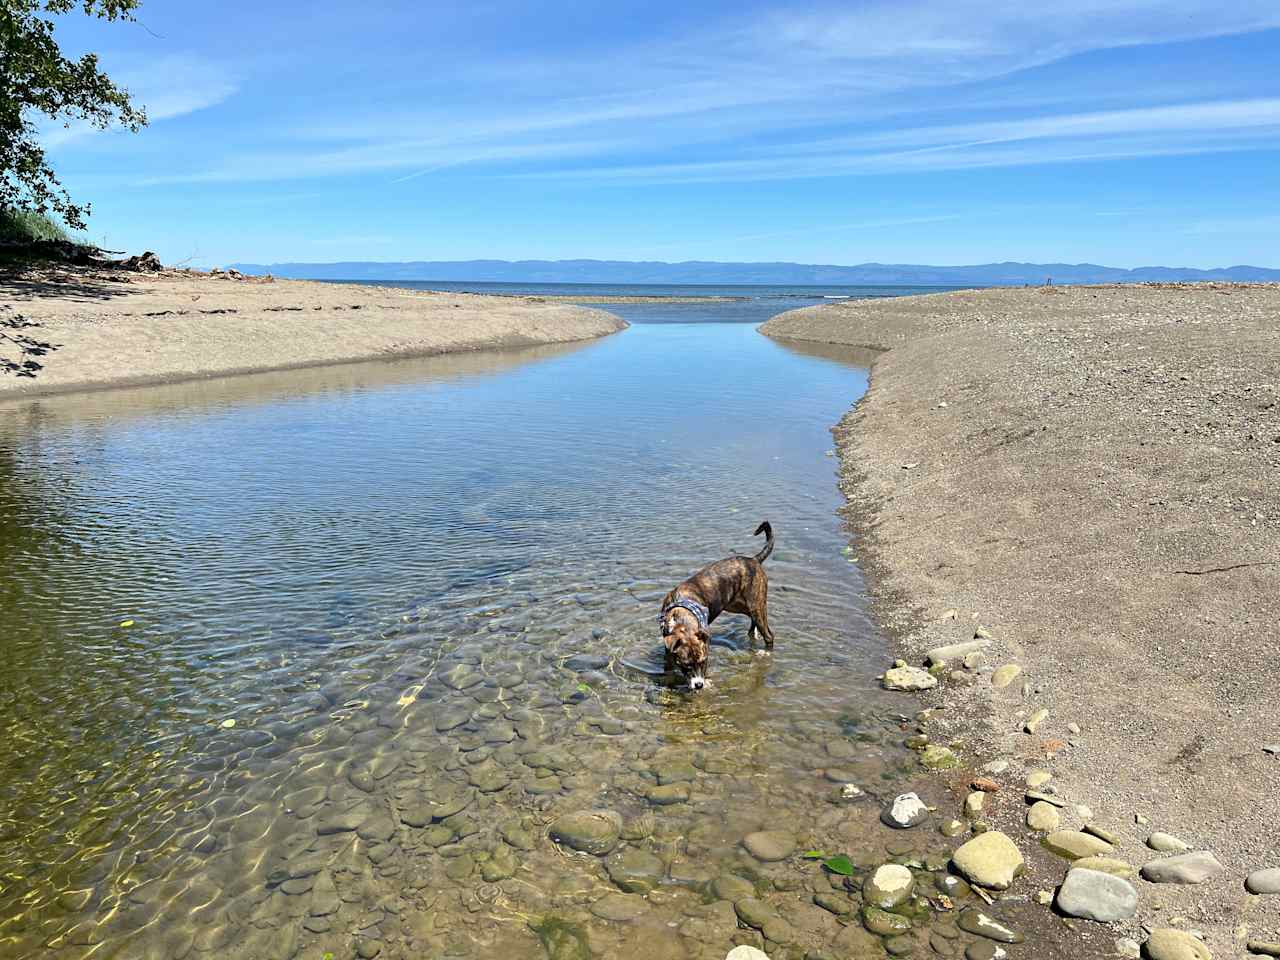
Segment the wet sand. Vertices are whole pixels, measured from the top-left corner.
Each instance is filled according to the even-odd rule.
[[[1202,932],[1215,957],[1243,955],[1246,940],[1280,940],[1280,896],[1249,896],[1243,882],[1251,871],[1280,866],[1280,757],[1263,748],[1277,744],[1275,666],[1280,650],[1280,288],[1276,285],[1181,284],[967,291],[876,301],[851,301],[788,312],[761,327],[768,336],[881,349],[868,394],[835,430],[857,551],[871,572],[880,617],[897,631],[904,657],[919,664],[926,649],[972,637],[980,625],[995,639],[979,668],[952,672],[926,699],[944,707],[932,726],[935,740],[961,740],[973,765],[1008,760],[994,821],[1030,854],[1037,837],[1023,825],[1022,776],[1033,767],[1052,771],[1068,830],[1090,821],[1117,836],[1116,855],[1137,867],[1163,856],[1143,844],[1153,830],[1169,831],[1195,850],[1212,850],[1226,870],[1196,886],[1134,881],[1140,898],[1137,919],[1109,926],[1076,920],[1086,955],[1110,955],[1117,937],[1146,938],[1139,924]],[[1012,891],[1026,896],[1061,883],[1066,862],[1042,856]],[[1011,661],[1022,665],[1022,675],[1001,690],[992,684],[992,668]],[[1050,712],[1032,735],[1023,726],[1042,707]]]
[[[211,377],[377,359],[581,341],[616,332],[627,324],[604,311],[531,299],[413,291],[396,288],[223,276],[177,271],[152,274],[65,268],[54,271],[0,274],[0,334],[22,335],[49,347],[42,355],[23,357],[15,343],[0,337],[0,362],[32,359],[44,366],[32,377],[0,373],[0,400],[81,390],[168,383]],[[17,316],[32,324],[17,330],[9,325]]]

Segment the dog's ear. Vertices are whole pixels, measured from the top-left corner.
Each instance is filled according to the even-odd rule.
[[[703,659],[706,659],[709,653],[710,641],[710,635],[708,631],[700,627],[697,632],[697,638],[701,646]]]
[[[674,648],[678,638],[674,632],[670,632],[663,635],[662,640],[665,646],[668,651],[674,652]]]

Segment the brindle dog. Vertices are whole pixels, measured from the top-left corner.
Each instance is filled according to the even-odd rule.
[[[724,611],[748,615],[752,619],[747,637],[754,639],[763,636],[767,649],[772,650],[775,641],[767,619],[767,600],[768,580],[763,564],[773,550],[774,538],[771,526],[766,520],[755,530],[755,535],[766,534],[766,545],[754,556],[733,556],[708,565],[670,591],[664,599],[659,619],[663,641],[666,647],[665,664],[668,672],[677,667],[694,692],[705,687],[710,647],[709,625]]]

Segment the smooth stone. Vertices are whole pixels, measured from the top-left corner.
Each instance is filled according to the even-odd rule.
[[[1029,788],[1033,789],[1037,789],[1043,786],[1052,780],[1052,774],[1048,771],[1036,769],[1029,772],[1026,778],[1026,783]]]
[[[1007,687],[1022,673],[1022,667],[1017,664],[1008,664],[1000,666],[992,673],[991,682],[993,687],[997,689],[1002,689]]]
[[[774,908],[766,902],[758,899],[749,897],[734,902],[734,910],[740,920],[748,926],[757,929],[762,929],[766,923],[777,918],[777,914]]]
[[[627,922],[632,921],[649,912],[651,908],[648,902],[640,895],[622,893],[611,893],[595,901],[590,908],[592,914],[602,919],[617,922]]]
[[[1186,932],[1170,928],[1160,928],[1152,931],[1144,946],[1145,953],[1149,960],[1212,960],[1210,952],[1202,942]]]
[[[1142,867],[1140,873],[1142,878],[1154,883],[1199,884],[1215,877],[1223,872],[1224,868],[1211,851],[1198,851],[1170,857],[1150,862]]]
[[[884,947],[889,956],[900,957],[909,956],[914,952],[918,942],[912,936],[900,935],[885,939]]]
[[[1137,960],[1141,955],[1141,946],[1135,939],[1125,937],[1116,940],[1115,945],[1116,953],[1126,960]]]
[[[922,823],[929,818],[929,809],[916,793],[907,793],[898,796],[884,808],[881,814],[881,820],[888,826],[898,829],[909,829]]]
[[[688,783],[674,783],[650,787],[646,793],[647,800],[653,805],[664,806],[687,802],[690,798],[692,792]]]
[[[936,686],[938,682],[937,678],[922,668],[911,666],[900,666],[886,671],[882,678],[882,684],[886,689],[891,690],[912,692],[925,690]]]
[[[1178,838],[1168,833],[1158,831],[1153,833],[1146,839],[1146,844],[1149,848],[1158,852],[1169,853],[1182,853],[1190,850],[1190,846]]]
[[[333,880],[327,872],[322,872],[317,876],[312,891],[310,910],[312,916],[327,916],[337,911],[342,903]]]
[[[1010,761],[1003,759],[998,759],[986,763],[983,767],[984,771],[994,774],[999,774],[1003,773],[1009,769]]]
[[[326,816],[317,822],[316,829],[318,835],[323,836],[339,833],[355,831],[365,820],[368,815],[367,808],[337,813]]]
[[[1102,922],[1112,922],[1133,917],[1136,913],[1138,900],[1137,892],[1128,881],[1104,872],[1080,868],[1070,870],[1058,891],[1056,903],[1059,909],[1070,916]]]
[[[1128,863],[1115,858],[1100,856],[1091,856],[1074,860],[1069,866],[1069,870],[1082,869],[1093,870],[1125,879],[1137,877],[1137,869]]]
[[[712,881],[711,889],[718,899],[734,902],[741,899],[755,897],[755,887],[751,882],[739,876],[731,874],[721,874]]]
[[[1265,895],[1280,894],[1280,868],[1259,869],[1249,874],[1245,882],[1246,890],[1250,893],[1256,895]]]
[[[1280,942],[1272,942],[1253,940],[1249,940],[1246,945],[1248,950],[1253,954],[1277,958],[1280,958]]]
[[[854,904],[848,897],[834,893],[819,892],[813,895],[813,900],[816,905],[838,917],[847,917],[853,912]]]
[[[1120,844],[1121,840],[1116,834],[1104,827],[1093,823],[1087,823],[1082,827],[1083,831],[1104,841],[1115,846]]]
[[[770,960],[767,954],[755,947],[750,945],[739,945],[730,950],[724,960]]]
[[[1046,708],[1040,708],[1033,712],[1023,725],[1023,729],[1027,734],[1034,734],[1037,730],[1049,716],[1049,710]]]
[[[879,867],[864,880],[862,889],[864,902],[884,910],[891,910],[909,900],[914,887],[914,877],[907,867],[896,864],[887,864]]]
[[[972,908],[967,908],[959,912],[957,924],[961,929],[969,933],[1002,943],[1014,944],[1024,942],[1025,936],[985,913]]]
[[[1048,803],[1058,808],[1066,808],[1067,802],[1063,799],[1053,794],[1032,790],[1028,790],[1025,794],[1026,801],[1030,803],[1041,802]]]
[[[965,960],[1000,960],[1007,956],[1007,951],[997,944],[985,940],[972,942],[965,950]]]
[[[968,841],[954,852],[952,861],[956,869],[969,881],[983,887],[999,890],[1006,890],[1024,869],[1023,857],[1011,839],[1000,831],[990,830]]]
[[[1049,834],[1042,842],[1043,846],[1051,852],[1070,860],[1074,860],[1089,856],[1104,856],[1114,851],[1112,845],[1098,838],[1082,832],[1066,830]]]
[[[552,839],[575,850],[599,856],[609,853],[618,845],[623,819],[614,811],[582,811],[562,816],[553,823],[549,832]]]
[[[963,659],[973,653],[981,651],[990,646],[990,641],[984,638],[975,638],[975,639],[933,648],[926,653],[925,662],[932,665],[940,665],[952,660]]]
[[[606,861],[606,870],[611,880],[623,891],[629,893],[645,893],[660,883],[665,873],[664,863],[658,857],[646,850],[631,847],[613,852]]]
[[[959,766],[961,762],[959,757],[948,747],[937,745],[929,745],[920,754],[920,763],[928,769],[939,770],[951,769]]]
[[[471,708],[459,708],[455,707],[444,710],[437,716],[434,725],[437,732],[444,733],[466,724],[471,719],[472,713]]]
[[[1033,830],[1042,831],[1046,833],[1056,831],[1060,825],[1060,815],[1057,808],[1043,801],[1038,801],[1028,809],[1026,817],[1026,825]]]
[[[757,832],[747,835],[742,842],[744,848],[754,857],[763,862],[773,862],[785,859],[796,850],[796,840],[793,834],[785,831],[774,830]]]
[[[513,876],[518,868],[518,862],[514,849],[503,842],[498,845],[490,857],[481,864],[481,877],[487,883],[495,883]]]
[[[697,771],[694,766],[686,761],[680,761],[659,765],[653,769],[659,785],[684,782],[691,782],[696,779]]]
[[[979,791],[975,791],[967,794],[964,804],[964,812],[967,817],[973,818],[979,816],[982,812],[985,805],[985,793]]]
[[[965,826],[963,822],[956,819],[952,819],[942,824],[939,829],[941,834],[945,837],[952,838],[960,835],[965,830]]]
[[[909,932],[912,927],[911,920],[898,914],[892,913],[871,905],[864,905],[861,912],[862,922],[868,931],[879,936],[893,936]]]

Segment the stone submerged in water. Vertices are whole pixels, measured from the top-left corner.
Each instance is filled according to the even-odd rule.
[[[582,811],[562,816],[551,825],[550,838],[561,844],[576,850],[596,855],[604,855],[613,850],[618,844],[622,827],[622,818],[614,811]]]
[[[1189,885],[1202,883],[1217,876],[1223,872],[1224,868],[1211,851],[1198,851],[1152,861],[1142,867],[1140,873],[1143,879],[1155,883],[1171,883]]]
[[[753,857],[763,862],[773,862],[783,860],[790,856],[796,850],[796,839],[790,832],[774,830],[757,832],[747,835],[742,842],[743,846]]]
[[[864,902],[884,910],[892,910],[908,900],[914,887],[914,877],[907,867],[896,864],[886,864],[879,867],[864,880],[863,891]]]
[[[928,819],[929,812],[927,807],[915,792],[899,795],[883,809],[880,820],[888,826],[898,829],[908,829],[919,825]]]
[[[767,954],[755,947],[750,945],[739,945],[730,950],[724,960],[770,960]]]
[[[1161,928],[1152,931],[1144,947],[1146,955],[1150,960],[1212,960],[1210,952],[1202,942],[1187,932],[1170,928]]]
[[[982,887],[999,890],[1007,890],[1015,877],[1022,873],[1024,866],[1022,855],[1009,837],[998,831],[990,830],[968,841],[955,851],[952,858],[953,866],[968,880]]]
[[[1008,955],[1007,951],[996,943],[990,941],[982,940],[971,943],[965,950],[965,960],[1001,960]]]
[[[591,904],[590,910],[593,915],[602,919],[617,922],[628,922],[634,920],[647,913],[651,909],[649,903],[640,895],[622,893],[610,893]]]
[[[607,858],[606,869],[611,880],[624,892],[636,894],[645,893],[660,883],[665,873],[664,863],[657,856],[648,851],[635,847],[616,851]]]
[[[1246,890],[1250,893],[1256,895],[1267,895],[1280,894],[1280,868],[1270,868],[1255,871],[1249,874],[1245,881]]]
[[[998,942],[1012,944],[1021,943],[1026,939],[1023,935],[1000,921],[977,909],[967,908],[960,912],[956,924],[966,932]]]
[[[1112,922],[1133,917],[1136,912],[1138,899],[1136,890],[1128,881],[1104,872],[1078,868],[1069,871],[1057,894],[1057,907],[1070,916],[1103,922]]]
[[[902,666],[890,669],[881,677],[883,686],[889,690],[912,692],[925,690],[936,686],[938,682],[937,678],[922,668],[910,666]]]

